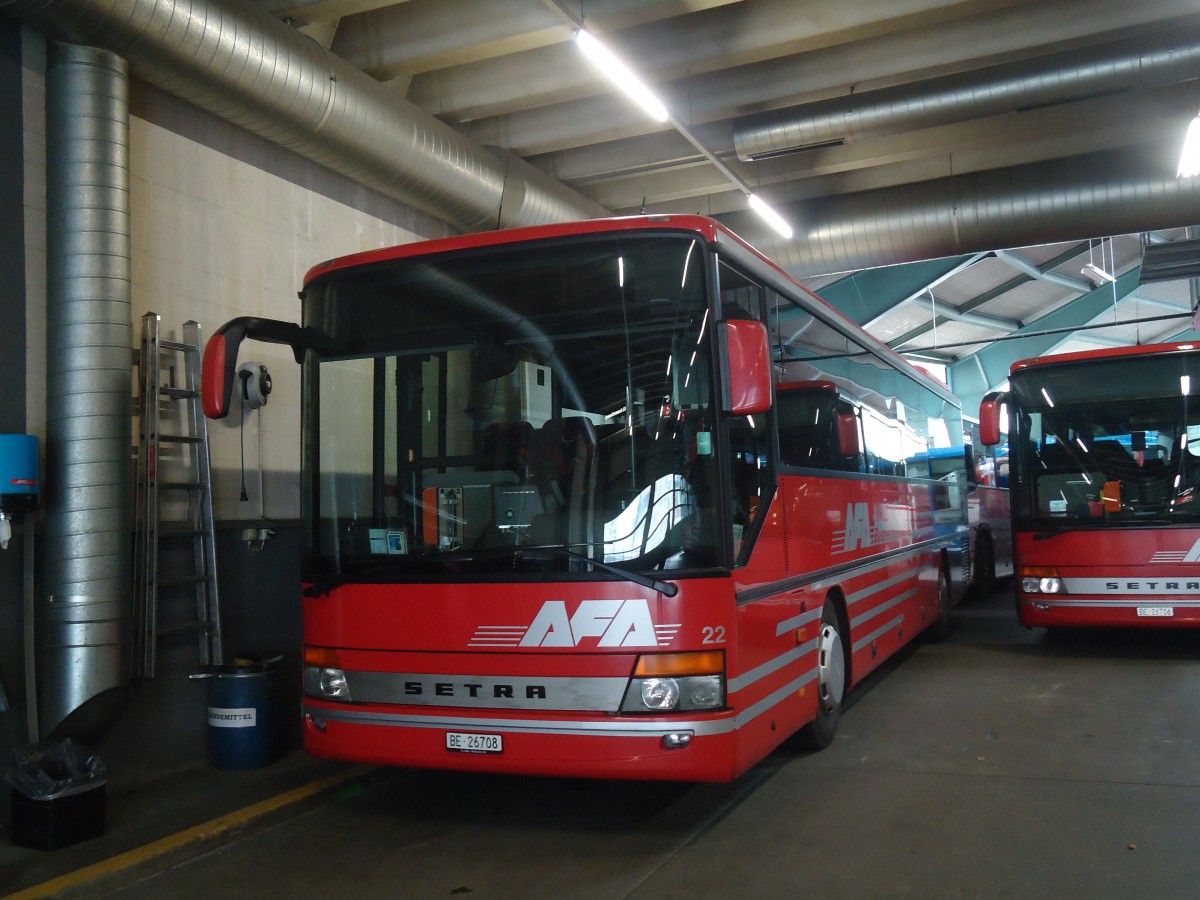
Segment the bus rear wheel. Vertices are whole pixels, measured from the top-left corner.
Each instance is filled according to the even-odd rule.
[[[975,584],[978,597],[987,598],[995,590],[996,584],[995,553],[990,535],[983,533],[979,537],[976,552],[976,571]]]
[[[842,710],[842,704],[847,682],[847,663],[845,646],[842,639],[840,622],[835,605],[831,602],[825,602],[817,645],[818,659],[817,671],[818,708],[816,718],[802,729],[799,736],[802,745],[809,749],[818,750],[828,747],[833,741]]]

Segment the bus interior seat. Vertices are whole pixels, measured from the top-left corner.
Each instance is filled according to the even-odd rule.
[[[516,422],[490,424],[484,428],[481,443],[482,457],[477,467],[482,471],[512,470],[520,481],[524,481],[528,474],[529,456],[535,430],[528,421],[521,420]]]
[[[577,474],[583,476],[590,465],[597,445],[597,428],[588,418],[580,416],[550,418],[533,435],[530,443],[529,462],[530,478],[542,493],[546,512],[550,513],[562,508]]]

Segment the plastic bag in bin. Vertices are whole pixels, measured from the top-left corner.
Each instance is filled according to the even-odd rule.
[[[101,759],[86,746],[67,737],[12,750],[12,764],[4,779],[22,795],[32,800],[50,800],[75,794],[106,783],[107,769]]]

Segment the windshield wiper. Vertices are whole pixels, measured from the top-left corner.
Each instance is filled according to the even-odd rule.
[[[547,549],[559,552],[568,557],[585,563],[595,568],[636,584],[658,591],[668,597],[673,597],[679,592],[676,584],[659,580],[647,575],[621,568],[592,558],[563,546],[551,546],[547,547],[527,548],[521,549]]]
[[[1048,539],[1080,529],[1080,525],[1057,525],[1040,530],[1032,536],[1034,541],[1040,541]]]
[[[622,579],[659,592],[668,597],[675,597],[679,587],[674,583],[662,581],[641,573],[628,570],[590,557],[562,545],[533,545],[514,548],[489,548],[485,550],[453,551],[441,554],[439,558],[470,559],[483,555],[502,555],[513,554],[514,559],[521,559],[526,552],[553,552],[581,562]],[[393,567],[386,563],[372,563],[352,575],[340,572],[317,579],[303,590],[303,597],[318,597],[327,595],[334,589],[350,582],[354,576],[360,577],[385,571]]]
[[[662,581],[650,576],[595,559],[561,544],[534,544],[522,547],[488,547],[486,551],[473,550],[467,551],[454,551],[455,556],[473,557],[483,553],[497,554],[512,553],[512,557],[515,561],[523,559],[525,553],[562,553],[565,558],[577,559],[593,568],[635,583],[668,596],[673,596],[679,593],[679,586],[668,581]]]

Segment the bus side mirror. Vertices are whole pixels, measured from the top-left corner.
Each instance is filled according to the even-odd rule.
[[[772,370],[768,334],[762,323],[751,320],[731,320],[723,323],[721,347],[726,366],[727,395],[724,399],[724,411],[736,415],[749,415],[766,412],[771,406]]]
[[[994,446],[1001,443],[1000,415],[1006,399],[1005,393],[997,392],[986,394],[981,403],[979,416],[980,426],[980,441],[985,446]]]
[[[837,429],[838,451],[840,455],[845,456],[857,455],[861,453],[860,435],[857,416],[852,413],[843,413],[837,415]]]
[[[298,324],[254,317],[238,317],[224,324],[209,337],[204,350],[201,385],[202,401],[205,415],[213,420],[227,416],[236,377],[238,350],[243,339],[250,338],[266,342],[285,344],[292,348],[297,363],[301,363],[306,346],[314,344],[309,335],[314,329],[302,329]]]

